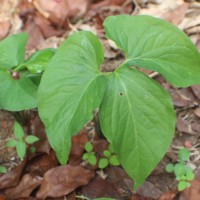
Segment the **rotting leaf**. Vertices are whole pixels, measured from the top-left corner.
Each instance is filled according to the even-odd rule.
[[[0,189],[3,189],[8,187],[12,187],[17,185],[19,181],[19,179],[26,163],[26,160],[23,161],[17,166],[7,173],[1,176],[0,179]]]
[[[20,183],[15,187],[10,188],[5,191],[6,196],[7,200],[11,200],[24,198],[25,197],[29,197],[32,192],[35,188],[41,184],[42,180],[42,179],[38,177],[34,177],[30,174],[25,174],[20,181]]]
[[[37,198],[40,199],[44,199],[47,197],[60,197],[68,194],[74,190],[78,187],[84,185],[86,185],[89,181],[94,175],[94,171],[87,170],[80,166],[75,166],[67,165],[65,166],[60,166],[52,169],[47,172],[44,176],[43,183],[42,181],[41,187],[37,194]]]

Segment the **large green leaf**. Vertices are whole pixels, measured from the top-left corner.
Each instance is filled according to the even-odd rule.
[[[176,86],[186,87],[193,84],[200,84],[200,55],[197,49],[186,35],[176,27],[169,23],[161,19],[156,18],[149,16],[128,16],[123,15],[119,16],[113,16],[109,17],[105,20],[104,25],[106,32],[107,37],[112,40],[116,43],[118,47],[124,51],[126,55],[126,62],[130,65],[138,66],[144,68],[150,69],[159,72],[171,83]]]
[[[43,75],[39,89],[38,100],[39,98],[39,111],[41,118],[46,126],[46,130],[50,144],[54,149],[60,162],[63,164],[67,163],[68,156],[71,146],[71,137],[79,131],[93,116],[93,110],[99,106],[102,100],[105,89],[105,77],[100,73],[99,68],[103,61],[103,48],[96,36],[94,36],[91,32],[83,31],[74,34],[67,39],[59,48],[47,67]]]
[[[47,48],[49,49],[45,49],[37,51],[33,54],[31,56],[25,63],[22,64],[26,66],[27,66],[28,70],[33,73],[39,73],[43,72],[48,63],[55,53],[55,49],[51,48]]]
[[[122,165],[126,171],[134,181],[134,188],[136,189],[143,183],[145,179],[155,167],[165,154],[167,149],[169,146],[173,136],[175,127],[175,116],[170,96],[160,85],[136,69],[123,66],[107,76],[107,89],[101,105],[99,114],[101,127],[104,134],[113,147]]]
[[[0,69],[0,108],[3,109],[11,111],[16,111],[25,110],[37,107],[37,97],[36,99],[37,93],[37,85],[35,85],[31,79],[27,77],[27,74],[23,72],[20,72],[20,77],[19,79],[15,79],[11,76],[9,71],[7,70]]]
[[[28,37],[27,33],[18,33],[20,34],[13,35],[4,39],[5,40],[0,41],[0,69],[9,69],[21,63],[25,60],[25,50]]]

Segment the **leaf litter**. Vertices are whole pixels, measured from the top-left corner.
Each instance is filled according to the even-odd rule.
[[[1,153],[1,164],[6,166],[10,171],[6,174],[0,175],[0,199],[65,199],[66,194],[69,199],[75,199],[77,195],[79,196],[83,195],[93,199],[103,197],[112,197],[118,199],[143,200],[170,200],[174,199],[183,200],[194,200],[199,199],[200,182],[200,139],[200,106],[200,86],[195,86],[185,89],[177,89],[168,84],[159,74],[154,75],[151,71],[145,72],[162,84],[171,94],[177,114],[177,125],[176,134],[172,144],[166,155],[140,189],[135,194],[132,190],[133,182],[120,167],[110,167],[103,172],[96,173],[97,167],[87,167],[82,160],[82,156],[84,152],[84,144],[91,139],[98,156],[102,156],[102,150],[107,148],[107,141],[97,136],[92,123],[88,124],[78,135],[74,137],[68,166],[59,166],[55,154],[51,149],[46,136],[44,128],[35,110],[25,115],[30,116],[25,124],[24,122],[26,132],[34,134],[41,139],[36,145],[36,151],[34,154],[28,153],[27,159],[20,163],[13,150],[6,151],[8,156],[4,160]],[[0,40],[9,35],[22,31],[27,31],[29,34],[27,56],[36,50],[50,47],[57,48],[62,41],[72,33],[79,30],[91,30],[99,36],[105,48],[105,63],[102,69],[106,71],[114,70],[124,59],[123,54],[114,47],[112,43],[105,39],[102,24],[106,16],[120,14],[148,14],[163,18],[176,25],[187,33],[196,46],[200,49],[200,35],[199,37],[200,24],[199,1],[167,0],[152,1],[144,0],[97,0],[93,1],[81,0],[72,1],[66,0],[49,0],[48,4],[43,0],[2,0],[0,11]],[[191,182],[191,187],[182,192],[178,193],[176,189],[176,180],[164,171],[164,166],[168,163],[177,161],[177,152],[182,146],[186,146],[190,148],[191,154],[190,165],[194,168],[196,175],[196,179]],[[1,121],[0,131],[1,135],[6,129],[9,132],[8,137],[12,137],[12,118],[7,118]],[[4,112],[0,111],[3,116],[5,116]]]

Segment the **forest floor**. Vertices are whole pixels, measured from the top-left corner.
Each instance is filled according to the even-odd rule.
[[[26,159],[20,162],[14,149],[5,148],[5,143],[8,139],[13,138],[13,127],[14,119],[12,114],[4,111],[0,109],[0,164],[7,168],[9,172],[0,175],[0,200],[9,200],[20,199],[33,200],[38,198],[50,200],[58,200],[93,199],[103,197],[108,197],[121,200],[125,199],[130,200],[200,200],[200,86],[194,86],[187,88],[175,88],[168,83],[157,73],[150,71],[144,70],[142,71],[162,84],[163,87],[171,94],[176,112],[177,118],[176,132],[172,143],[168,151],[163,159],[141,187],[135,193],[133,190],[133,182],[121,167],[108,167],[103,171],[99,170],[95,167],[90,167],[85,171],[82,167],[84,164],[82,157],[84,150],[84,144],[88,141],[93,141],[95,151],[100,154],[107,148],[108,144],[106,140],[97,136],[93,123],[90,123],[73,138],[73,143],[70,155],[68,167],[62,170],[58,168],[59,164],[47,140],[43,124],[39,118],[36,110],[27,111],[20,114],[24,120],[24,128],[27,133],[34,134],[40,138],[36,145],[36,151],[33,155],[28,153]],[[105,63],[101,69],[105,71],[112,71],[121,63],[124,57],[121,52],[117,50],[110,41],[105,38],[104,31],[102,23],[107,16],[122,14],[136,15],[141,14],[146,14],[162,18],[172,23],[177,26],[187,34],[200,50],[200,1],[190,0],[186,1],[182,0],[75,0],[47,0],[23,0],[0,0],[0,40],[12,34],[24,31],[28,32],[29,36],[27,48],[27,57],[36,50],[50,47],[57,48],[71,33],[81,30],[89,30],[98,35],[104,47],[105,53]],[[177,182],[174,176],[165,172],[165,166],[169,163],[174,163],[178,161],[177,152],[184,146],[190,149],[191,154],[190,159],[187,164],[194,170],[196,177],[192,182],[190,187],[181,192],[177,191]],[[69,182],[64,184],[60,181],[63,176],[69,176]]]

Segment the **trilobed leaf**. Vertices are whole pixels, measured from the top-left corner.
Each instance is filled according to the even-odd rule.
[[[46,131],[48,136],[49,142],[56,152],[58,159],[64,165],[67,161],[71,145],[71,137],[79,131],[93,116],[93,110],[99,106],[102,100],[105,89],[105,79],[99,70],[99,66],[103,61],[103,48],[99,41],[91,32],[83,31],[74,34],[67,39],[59,48],[47,67],[43,75],[39,89],[39,113],[46,127]]]

